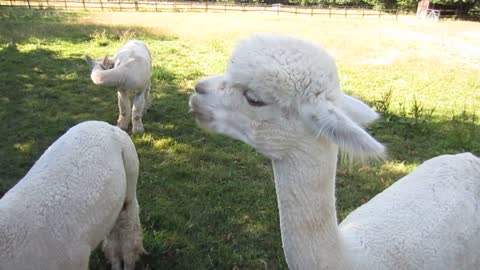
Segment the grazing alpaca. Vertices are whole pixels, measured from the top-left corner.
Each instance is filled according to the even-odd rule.
[[[143,115],[151,105],[150,89],[151,85],[150,76],[151,78],[151,58],[150,53],[146,45],[142,42],[138,40],[131,40],[119,49],[112,61],[106,57],[101,61],[94,61],[88,56],[85,58],[92,68],[91,77],[92,81],[98,85],[112,86],[117,89],[119,114],[117,125],[124,130],[128,129],[130,118],[132,119],[132,133],[143,133],[144,129],[142,119]],[[133,109],[132,107],[129,95],[133,95]]]
[[[431,159],[353,212],[338,227],[335,206],[335,178],[338,147],[357,158],[378,158],[384,155],[385,148],[360,127],[376,119],[376,113],[359,100],[342,93],[334,60],[323,49],[304,41],[281,36],[259,35],[239,42],[224,74],[207,78],[197,83],[189,104],[197,121],[201,127],[233,137],[247,143],[272,160],[279,211],[283,248],[290,269],[342,269],[374,270],[379,269],[437,269],[480,269],[480,160],[469,153],[442,156]]]
[[[136,196],[136,188],[139,169],[139,163],[134,144],[125,132],[104,122],[88,121],[77,125],[69,130],[48,148],[29,171],[13,188],[8,191],[0,201],[0,270],[67,270],[88,270],[90,253],[104,240],[103,249],[114,270],[133,270],[140,254],[144,251],[142,241],[142,231],[139,219],[139,208]]]

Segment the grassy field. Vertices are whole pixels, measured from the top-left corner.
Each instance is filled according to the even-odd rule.
[[[201,77],[222,72],[232,48],[238,39],[255,32],[283,33],[308,39],[323,45],[337,58],[343,90],[367,101],[384,115],[369,131],[389,148],[389,159],[383,163],[371,165],[339,166],[337,181],[338,214],[340,219],[427,159],[442,154],[469,151],[480,156],[480,24],[448,21],[435,24],[403,17],[398,21],[366,20],[334,20],[289,16],[268,16],[264,14],[148,13],[68,13],[0,8],[0,197],[15,184],[29,169],[46,148],[70,127],[85,120],[96,119],[114,123],[117,115],[116,94],[113,89],[94,86],[89,79],[89,67],[83,59],[87,53],[93,56],[111,55],[126,41],[133,38],[143,39],[151,49],[154,67],[152,77],[153,107],[144,118],[146,134],[132,136],[142,164],[138,190],[142,224],[145,232],[145,246],[149,254],[142,257],[137,269],[286,269],[280,238],[275,195],[270,162],[245,145],[225,137],[204,132],[197,127],[188,111],[188,98],[196,81]],[[102,255],[96,251],[91,261],[91,269],[109,269]]]

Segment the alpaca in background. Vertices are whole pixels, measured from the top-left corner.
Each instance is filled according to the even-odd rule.
[[[150,89],[151,87],[151,56],[147,46],[142,41],[136,40],[131,40],[119,49],[113,59],[106,57],[103,60],[95,61],[87,54],[86,59],[92,69],[91,74],[91,78],[94,84],[99,85],[111,86],[116,88],[118,97],[119,116],[117,122],[117,126],[126,131],[132,118],[132,133],[143,133],[144,129],[142,119],[143,115],[151,105]],[[131,105],[130,96],[133,96],[133,106]]]

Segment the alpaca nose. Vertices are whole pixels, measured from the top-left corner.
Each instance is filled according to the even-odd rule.
[[[201,94],[205,94],[207,93],[206,88],[206,83],[202,81],[198,82],[195,86],[195,89],[196,93]]]

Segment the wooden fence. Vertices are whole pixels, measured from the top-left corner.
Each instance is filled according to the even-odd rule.
[[[39,8],[82,10],[97,11],[154,11],[183,12],[259,12],[279,15],[287,14],[317,16],[353,18],[379,18],[398,19],[398,16],[406,13],[402,11],[393,9],[389,10],[383,9],[355,8],[333,8],[317,7],[313,6],[309,7],[282,5],[278,4],[269,5],[253,4],[234,4],[214,2],[200,2],[143,0],[0,0],[0,6]]]

